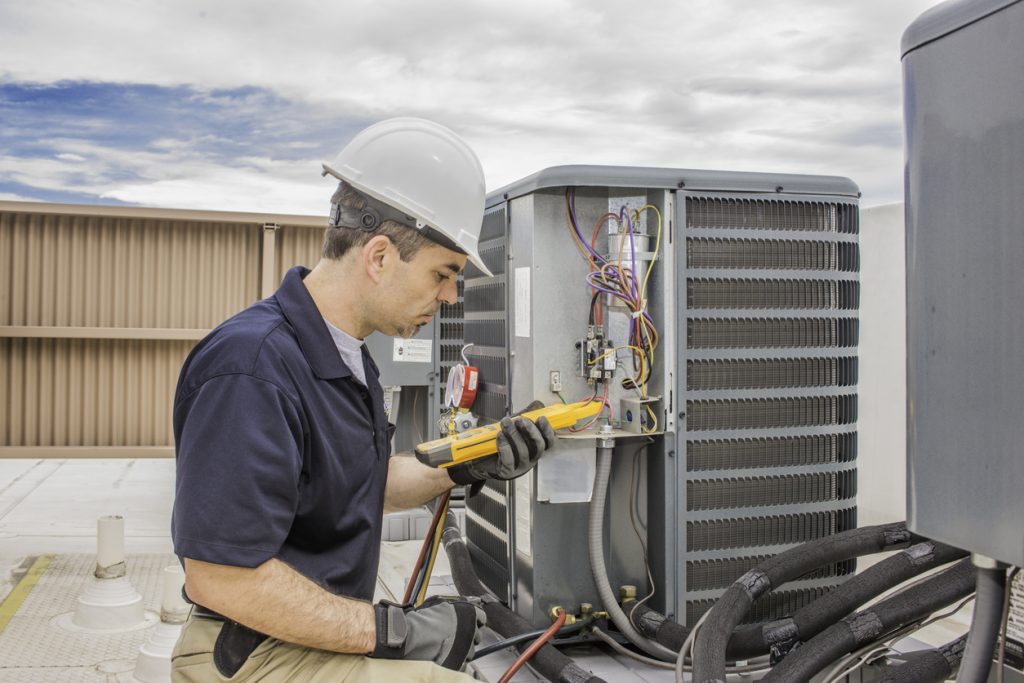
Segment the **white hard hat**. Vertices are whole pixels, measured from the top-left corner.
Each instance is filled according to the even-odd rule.
[[[400,117],[381,121],[359,132],[331,163],[323,163],[324,172],[348,183],[361,192],[415,219],[415,228],[442,245],[464,252],[475,266],[488,276],[492,275],[479,256],[478,244],[483,218],[486,191],[482,166],[471,148],[452,131],[442,125],[419,118]]]

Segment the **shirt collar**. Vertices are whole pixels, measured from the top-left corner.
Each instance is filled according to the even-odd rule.
[[[280,306],[285,317],[294,329],[301,350],[315,375],[321,379],[329,380],[352,376],[352,372],[344,362],[320,312],[302,281],[311,270],[301,266],[296,266],[288,270],[279,288],[274,295]]]

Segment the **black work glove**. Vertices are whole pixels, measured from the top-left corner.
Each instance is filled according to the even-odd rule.
[[[375,605],[376,633],[376,646],[370,657],[432,661],[448,669],[461,670],[472,656],[479,638],[479,629],[486,624],[486,615],[479,603],[467,598],[434,596],[429,598],[419,607],[403,606],[384,600]]]
[[[450,478],[458,485],[474,484],[488,479],[511,480],[523,475],[533,468],[543,453],[554,445],[556,436],[546,417],[540,417],[535,423],[526,417],[505,417],[500,421],[501,429],[496,438],[498,452],[494,455],[481,458],[448,468]],[[544,406],[538,401],[529,405],[523,412],[528,412]]]

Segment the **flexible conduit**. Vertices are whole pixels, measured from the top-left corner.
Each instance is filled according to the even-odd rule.
[[[636,631],[619,605],[608,579],[603,543],[605,508],[615,442],[609,439],[599,439],[597,447],[597,468],[589,514],[588,525],[589,553],[592,572],[596,587],[604,608],[615,625],[629,641],[649,654],[661,659],[674,660],[677,654],[657,642],[649,640]]]

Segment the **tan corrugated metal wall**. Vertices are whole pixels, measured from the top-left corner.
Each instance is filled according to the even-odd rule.
[[[0,457],[160,457],[173,455],[170,413],[178,371],[191,346],[215,325],[273,290],[285,270],[296,263],[313,265],[318,258],[325,219],[316,217],[285,216],[0,202],[0,389]]]

